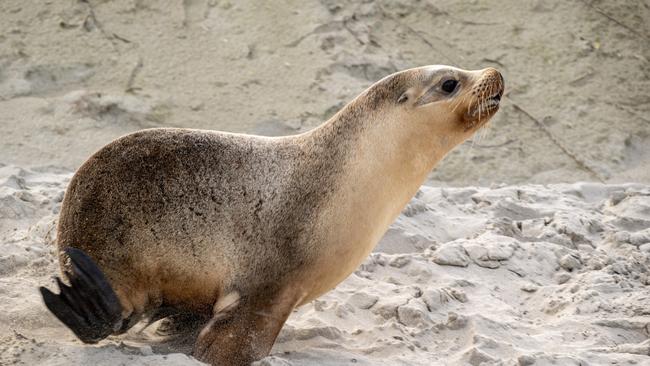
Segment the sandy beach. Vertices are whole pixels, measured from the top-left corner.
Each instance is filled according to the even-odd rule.
[[[117,137],[147,127],[187,127],[276,136],[304,132],[320,124],[375,81],[395,71],[430,64],[448,64],[467,69],[494,67],[503,72],[507,87],[503,105],[488,127],[450,153],[438,166],[362,266],[334,290],[292,313],[270,355],[257,365],[650,365],[650,48],[650,5],[643,1],[418,1],[336,0],[271,2],[212,0],[21,1],[5,0],[0,5],[0,288],[0,365],[202,365],[188,354],[188,337],[166,338],[164,324],[138,325],[123,337],[112,337],[93,346],[84,345],[46,310],[36,288],[51,285],[59,267],[55,253],[56,224],[63,196],[72,174],[90,154]]]

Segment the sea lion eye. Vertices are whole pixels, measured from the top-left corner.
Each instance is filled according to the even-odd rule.
[[[453,79],[449,79],[449,80],[444,81],[441,86],[441,88],[444,92],[448,93],[452,93],[456,88],[458,84],[458,81]]]

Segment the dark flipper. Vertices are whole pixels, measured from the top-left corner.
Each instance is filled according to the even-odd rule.
[[[46,306],[56,317],[72,330],[79,339],[85,343],[95,343],[103,339],[120,328],[122,324],[122,308],[116,295],[105,276],[91,258],[79,249],[69,247],[64,250],[71,260],[72,273],[68,274],[70,281],[70,286],[63,284],[60,279],[56,278],[60,291],[58,295],[43,287],[39,288]]]

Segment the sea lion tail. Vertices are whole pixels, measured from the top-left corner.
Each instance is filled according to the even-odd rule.
[[[122,307],[116,294],[103,273],[90,257],[81,250],[69,247],[64,250],[71,262],[71,271],[68,275],[70,286],[65,285],[57,276],[56,281],[60,289],[60,294],[55,294],[43,286],[39,288],[45,304],[50,311],[62,322],[73,331],[78,338],[85,343],[96,343],[119,329],[122,324]]]

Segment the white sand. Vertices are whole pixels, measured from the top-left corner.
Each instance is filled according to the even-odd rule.
[[[400,69],[435,63],[451,64],[465,68],[498,67],[505,75],[508,94],[488,133],[455,149],[432,173],[427,184],[442,188],[423,187],[362,267],[330,293],[296,311],[287,322],[271,355],[260,365],[650,365],[650,8],[644,1],[486,1],[328,0],[312,1],[152,0],[74,1],[1,0],[0,15],[0,365],[200,365],[186,354],[186,343],[162,341],[153,327],[86,347],[45,310],[36,287],[51,284],[58,267],[54,253],[55,224],[63,193],[73,171],[95,150],[120,135],[143,128],[158,126],[204,128],[272,135],[300,132],[319,124],[377,79]]]
[[[281,333],[271,355],[260,365],[338,365],[354,363],[362,365],[430,365],[435,364],[572,365],[649,364],[650,348],[650,185],[637,184],[607,185],[589,183],[506,186],[491,188],[422,188],[371,255],[355,273],[333,291],[294,312]],[[0,228],[4,251],[0,254],[0,335],[0,364],[79,364],[188,365],[200,363],[181,353],[160,354],[150,328],[141,335],[134,331],[124,337],[112,337],[96,346],[84,346],[45,309],[35,287],[49,283],[57,268],[52,241],[54,234],[53,226],[69,173],[37,172],[6,166],[0,169],[0,212],[6,215]]]

